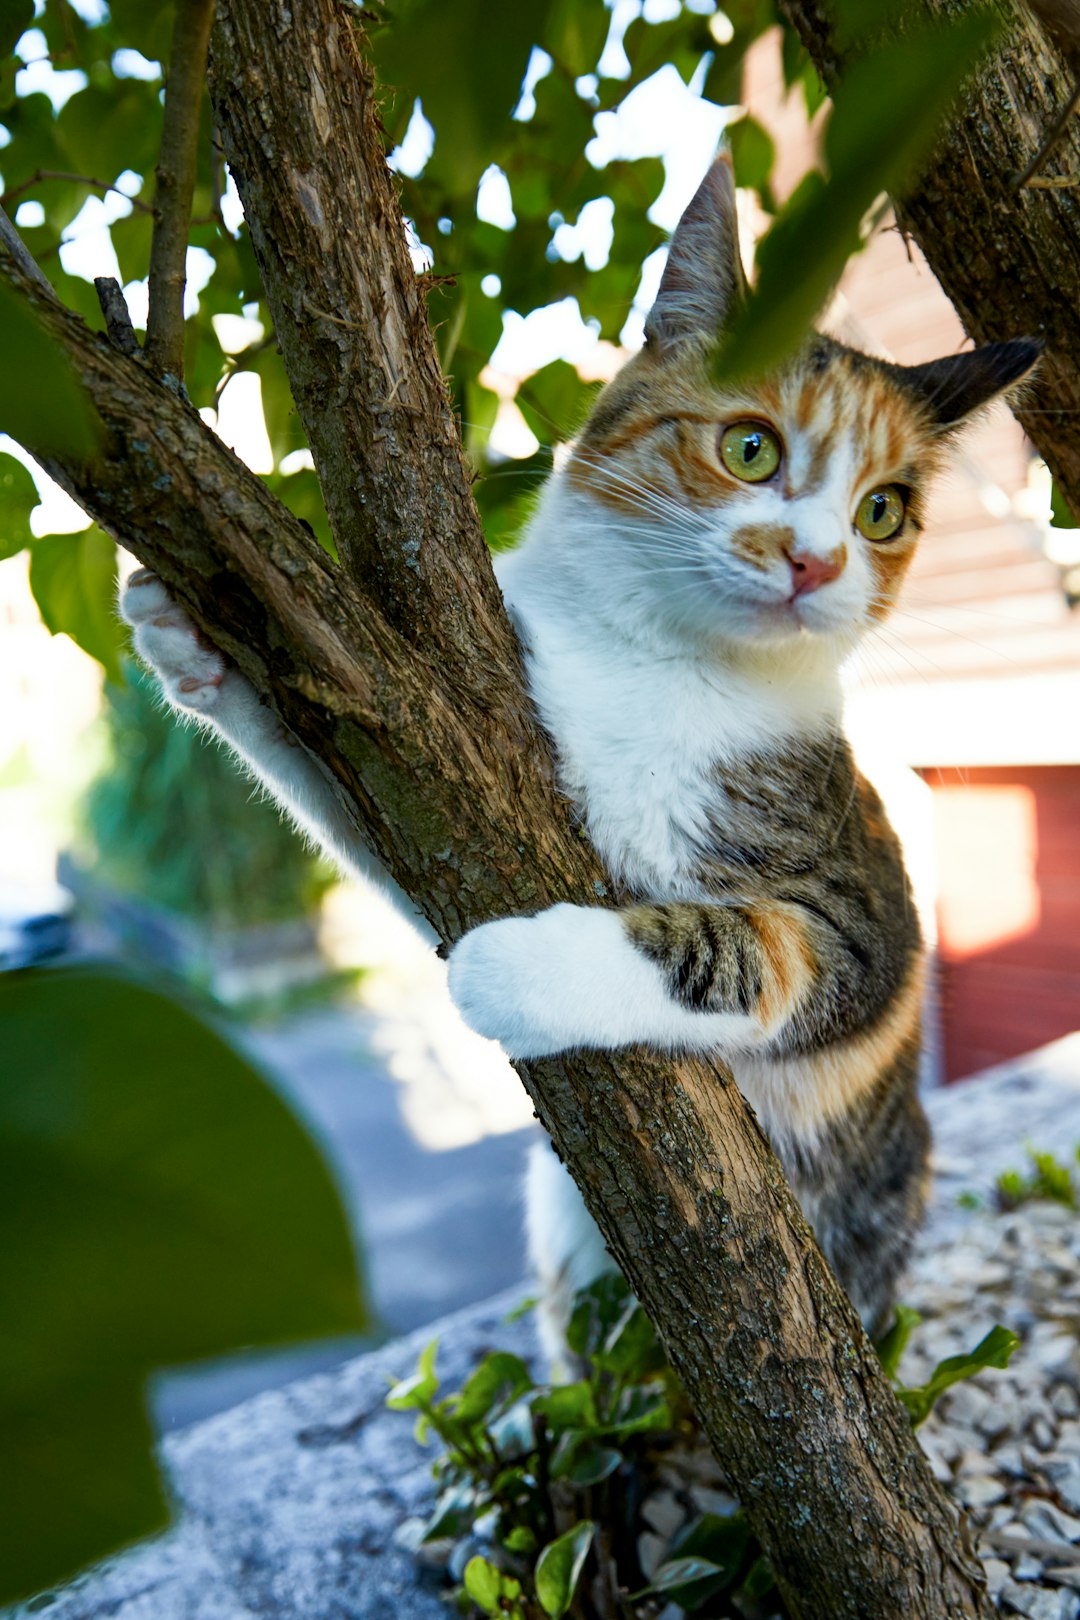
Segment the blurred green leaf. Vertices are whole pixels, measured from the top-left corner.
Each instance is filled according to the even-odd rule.
[[[862,225],[876,199],[909,183],[935,140],[946,113],[963,83],[1003,26],[998,14],[982,9],[907,32],[855,63],[836,90],[824,144],[830,175],[828,182],[816,173],[805,178],[759,245],[757,285],[721,339],[715,363],[716,376],[724,382],[767,372],[779,365],[802,341],[853,252],[862,244]]]
[[[1074,529],[1080,526],[1068,503],[1066,498],[1058,482],[1054,479],[1051,486],[1051,526],[1066,529]]]
[[[910,1307],[901,1304],[896,1306],[893,1323],[884,1335],[875,1342],[875,1347],[885,1373],[891,1378],[895,1376],[903,1353],[914,1329],[922,1320],[921,1314]]]
[[[493,142],[516,104],[532,47],[543,33],[552,0],[540,0],[531,7],[489,6],[482,0],[459,0],[451,7],[438,0],[398,0],[385,10],[387,25],[373,33],[374,53],[382,85],[404,92],[408,103],[418,96],[437,136],[430,171],[455,190],[474,188],[491,161]]]
[[[39,497],[33,479],[25,466],[8,453],[0,452],[0,560],[14,555],[31,542],[30,513],[39,503]]]
[[[727,127],[725,134],[731,148],[737,185],[757,191],[763,207],[773,212],[776,206],[770,183],[775,156],[775,146],[769,134],[757,120],[748,114]]]
[[[908,1411],[915,1428],[924,1421],[945,1389],[988,1368],[1004,1369],[1021,1342],[1014,1333],[998,1324],[983,1338],[972,1352],[948,1358],[939,1363],[927,1383],[921,1386],[900,1388],[897,1393]]]
[[[22,34],[32,25],[34,18],[34,0],[0,0],[0,54],[6,56],[11,53]]]
[[[508,1352],[495,1351],[485,1356],[470,1376],[457,1396],[453,1406],[453,1415],[460,1422],[472,1424],[489,1417],[492,1412],[504,1410],[525,1390],[531,1387],[532,1379],[528,1369],[519,1357]]]
[[[409,1410],[420,1409],[430,1404],[438,1388],[438,1381],[435,1370],[438,1341],[433,1339],[426,1347],[419,1358],[417,1372],[393,1386],[386,1398],[386,1405],[393,1410]]]
[[[124,679],[121,662],[124,641],[116,607],[116,544],[95,525],[78,533],[43,536],[31,543],[29,583],[43,620],[52,634],[65,633],[103,666],[111,681],[120,684]]]
[[[250,1346],[361,1329],[365,1324],[348,1227],[324,1164],[309,1137],[250,1063],[178,1002],[112,970],[81,967],[0,975],[0,1014],[5,1044],[4,1086],[0,1090],[0,1321],[0,1428],[5,1436],[0,1515],[0,1602],[35,1592],[115,1547],[164,1526],[168,1502],[152,1461],[145,1384],[152,1371]]]
[[[0,432],[7,432],[34,453],[90,457],[98,444],[98,421],[90,399],[63,353],[38,322],[31,306],[7,288],[0,287],[0,345],[7,377],[19,379],[19,386],[6,389],[0,397]]]
[[[519,388],[516,401],[529,427],[542,444],[548,445],[568,440],[577,431],[588,412],[599,388],[599,384],[582,382],[574,367],[564,360],[554,360],[532,375]]]
[[[535,1573],[536,1594],[544,1612],[554,1620],[560,1620],[570,1607],[585,1560],[591,1547],[594,1528],[593,1521],[583,1520],[545,1547],[538,1558]]]

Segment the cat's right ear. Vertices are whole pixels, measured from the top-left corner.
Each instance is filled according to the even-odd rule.
[[[659,353],[685,343],[708,344],[716,340],[736,301],[745,293],[746,281],[739,253],[734,173],[729,148],[722,147],[675,229],[657,298],[645,322],[646,345]]]

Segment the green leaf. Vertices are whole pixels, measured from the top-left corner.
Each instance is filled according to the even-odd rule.
[[[891,1378],[895,1376],[902,1356],[913,1330],[922,1320],[921,1314],[910,1307],[901,1304],[896,1306],[893,1323],[883,1336],[875,1341],[875,1347],[885,1373]]]
[[[533,1387],[530,1371],[520,1357],[508,1352],[495,1351],[486,1356],[469,1377],[459,1394],[454,1398],[453,1415],[459,1422],[473,1424],[487,1417],[495,1409],[505,1409],[527,1389]]]
[[[557,1435],[570,1430],[585,1430],[596,1428],[599,1423],[593,1386],[588,1380],[568,1384],[555,1385],[534,1400],[533,1411],[545,1417],[552,1433]]]
[[[761,1554],[753,1563],[740,1590],[752,1599],[759,1599],[766,1596],[774,1589],[776,1584],[774,1571],[768,1558]]]
[[[756,190],[764,207],[773,212],[776,206],[771,187],[771,178],[775,156],[775,146],[768,132],[749,114],[727,127],[726,134],[731,150],[737,185]]]
[[[599,385],[583,383],[573,366],[562,360],[555,360],[536,372],[523,383],[517,392],[516,401],[530,428],[544,446],[564,441],[573,436],[586,416]]]
[[[691,1523],[674,1540],[671,1549],[673,1557],[706,1559],[717,1572],[707,1579],[687,1584],[678,1600],[684,1607],[691,1609],[710,1599],[726,1586],[733,1584],[741,1567],[750,1539],[749,1524],[741,1510],[728,1515],[706,1513]]]
[[[33,0],[0,0],[0,55],[6,56],[13,51],[18,39],[33,23],[35,10]]]
[[[595,1357],[596,1365],[621,1377],[641,1379],[666,1364],[652,1325],[638,1301],[631,1296],[627,1301],[619,1318],[609,1331],[602,1347]]]
[[[495,1615],[499,1614],[502,1577],[499,1569],[481,1556],[475,1555],[466,1565],[463,1575],[463,1583],[466,1591],[480,1609],[486,1614]]]
[[[560,1454],[558,1447],[552,1461],[551,1470],[552,1477],[564,1479],[576,1488],[583,1489],[594,1486],[612,1475],[623,1462],[623,1454],[617,1449],[586,1444],[576,1440]],[[566,1435],[563,1440],[570,1440],[572,1436]]]
[[[707,1580],[719,1591],[724,1583],[722,1568],[705,1558],[688,1556],[668,1560],[657,1568],[651,1585],[634,1595],[635,1601],[652,1593],[674,1594],[688,1589]]]
[[[538,1559],[535,1572],[535,1581],[537,1597],[545,1613],[554,1620],[560,1620],[570,1607],[584,1563],[592,1543],[594,1524],[589,1520],[583,1520],[544,1548]]]
[[[0,452],[0,560],[14,555],[31,542],[30,513],[39,503],[39,497],[32,476],[24,465],[8,453]]]
[[[477,1497],[475,1489],[466,1481],[458,1481],[439,1494],[435,1510],[425,1529],[423,1540],[427,1542],[456,1536],[465,1532],[473,1524]]]
[[[166,1497],[152,1460],[145,1385],[150,1372],[244,1347],[361,1329],[365,1324],[348,1226],[323,1162],[307,1134],[251,1064],[178,1002],[115,971],[83,967],[0,975],[0,1023],[4,1030],[4,1084],[0,1091],[0,1321],[0,1429],[5,1439],[0,1495],[0,1603],[40,1590],[117,1546],[161,1528],[169,1519]]]
[[[422,1409],[430,1405],[438,1388],[438,1379],[434,1370],[439,1340],[435,1339],[430,1342],[419,1358],[417,1373],[393,1386],[386,1398],[385,1405],[394,1410]]]
[[[927,1383],[921,1386],[900,1389],[896,1392],[908,1411],[915,1428],[924,1421],[945,1389],[988,1368],[1004,1369],[1021,1341],[1014,1333],[998,1324],[983,1338],[972,1352],[948,1358],[939,1363]]]
[[[119,685],[124,681],[121,660],[124,645],[121,627],[116,611],[116,550],[114,542],[95,525],[79,533],[43,536],[31,543],[29,577],[31,589],[43,620],[52,634],[65,633],[103,666],[110,680]]]
[[[1002,26],[998,16],[984,9],[908,32],[855,63],[836,90],[824,145],[831,177],[827,183],[816,172],[804,179],[759,245],[757,286],[722,337],[715,364],[716,374],[724,383],[773,370],[800,344],[842,272],[848,257],[861,246],[863,223],[878,198],[908,184],[928,152],[957,93]]]
[[[95,452],[99,438],[98,420],[91,401],[63,352],[40,325],[30,305],[5,287],[0,289],[0,346],[8,379],[19,378],[19,386],[6,388],[0,400],[0,432],[7,432],[34,453],[89,457]]]
[[[663,1387],[658,1385],[632,1386],[624,1390],[617,1404],[614,1423],[610,1426],[613,1433],[619,1435],[672,1428],[673,1415]]]

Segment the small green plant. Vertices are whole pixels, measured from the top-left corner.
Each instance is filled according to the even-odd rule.
[[[621,1277],[605,1276],[579,1294],[567,1338],[581,1376],[569,1383],[537,1383],[520,1357],[497,1349],[483,1358],[460,1390],[440,1396],[435,1341],[425,1349],[415,1375],[393,1387],[387,1399],[392,1409],[416,1412],[416,1436],[425,1443],[434,1432],[446,1448],[433,1465],[439,1494],[423,1539],[472,1550],[453,1598],[462,1616],[480,1614],[512,1620],[632,1620],[647,1620],[674,1602],[686,1615],[787,1615],[767,1559],[742,1510],[697,1512],[685,1491],[686,1519],[648,1580],[640,1567],[639,1535],[649,1527],[640,1510],[691,1453],[703,1454],[703,1443],[692,1414],[646,1317]],[[915,1426],[925,1420],[943,1389],[990,1366],[1005,1367],[1018,1339],[997,1326],[969,1354],[942,1361],[924,1385],[906,1386],[897,1368],[920,1314],[900,1306],[893,1325],[876,1349]]]
[[[1080,1191],[1069,1165],[1062,1163],[1050,1152],[1039,1152],[1029,1145],[1026,1150],[1032,1168],[1028,1171],[1006,1170],[998,1176],[995,1189],[998,1207],[1003,1210],[1012,1210],[1028,1202],[1041,1199],[1058,1202],[1072,1209],[1080,1209]],[[1080,1162],[1080,1147],[1073,1156]]]

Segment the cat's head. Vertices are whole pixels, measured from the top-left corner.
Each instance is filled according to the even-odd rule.
[[[724,323],[744,292],[730,160],[720,154],[675,231],[657,300],[646,322],[646,346],[603,391],[566,464],[566,487],[586,514],[584,543],[598,546],[606,568],[624,573],[634,611],[653,616],[674,634],[709,640],[779,643],[826,637],[841,653],[893,605],[922,528],[926,486],[947,453],[948,441],[967,417],[1028,374],[1038,358],[1039,345],[1025,340],[994,344],[911,368],[888,364],[816,334],[782,370],[743,385],[722,389],[712,379],[708,360]]]

